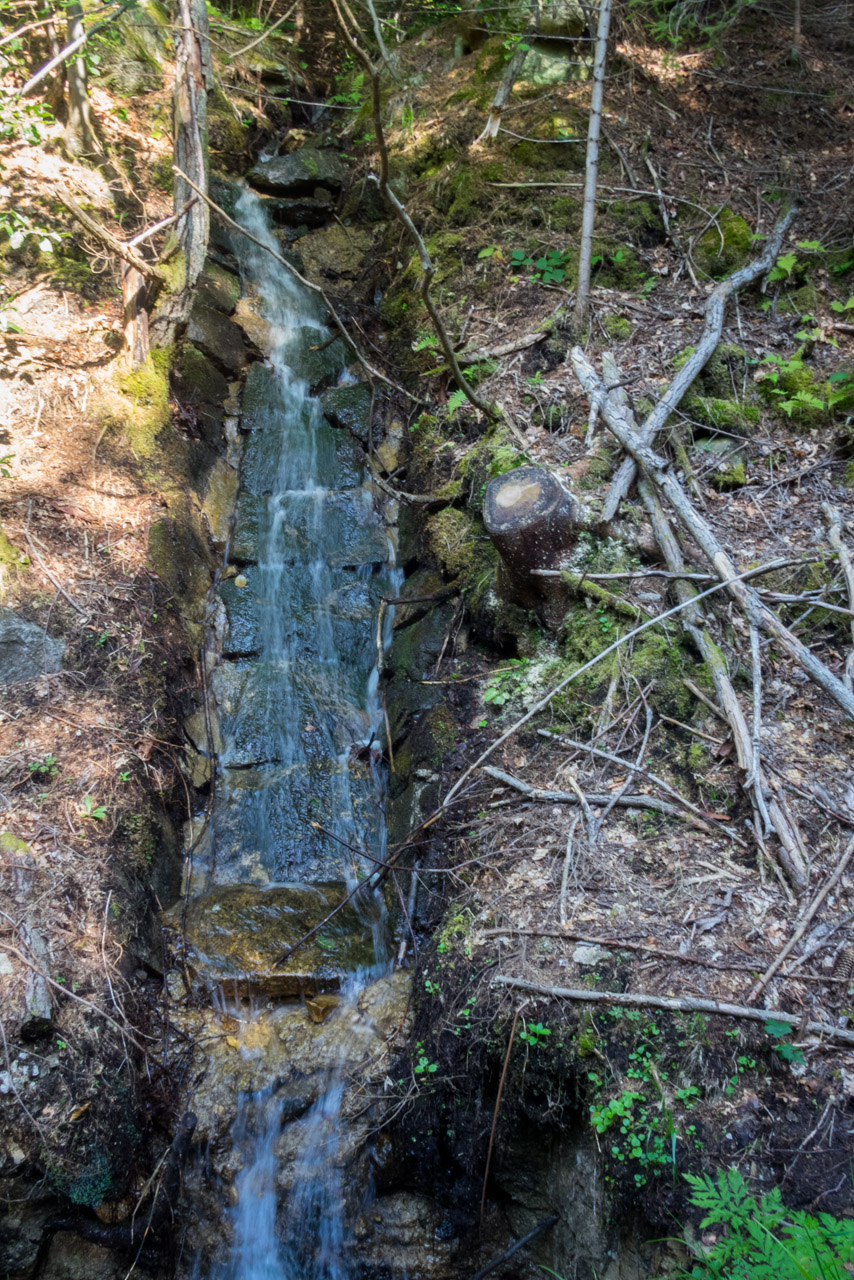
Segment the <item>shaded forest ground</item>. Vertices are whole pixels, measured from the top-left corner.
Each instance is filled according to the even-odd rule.
[[[155,1072],[128,1136],[115,1123],[126,1103],[127,1043],[157,1026],[158,981],[140,964],[154,901],[148,867],[182,798],[169,697],[195,676],[186,627],[172,621],[178,601],[152,565],[149,529],[171,518],[174,481],[158,462],[157,433],[190,431],[162,378],[127,380],[116,357],[121,317],[114,263],[93,274],[94,252],[56,206],[51,188],[60,177],[123,234],[169,212],[167,94],[163,86],[129,96],[98,86],[94,105],[127,174],[126,191],[111,193],[95,171],[62,157],[57,127],[42,148],[16,141],[4,155],[2,181],[34,228],[63,232],[62,249],[48,260],[32,235],[6,257],[2,453],[12,457],[0,486],[4,602],[68,641],[64,673],[6,694],[0,714],[0,826],[26,844],[40,904],[32,923],[46,937],[55,982],[109,1011],[114,1024],[61,996],[53,1043],[21,1049],[10,1023],[4,1176],[32,1161],[54,1191],[93,1205],[140,1188],[117,1172],[130,1135],[144,1167],[155,1162],[143,1146],[169,1102]],[[760,18],[735,30],[714,51],[662,53],[637,26],[620,29],[608,91],[590,354],[612,346],[638,409],[653,401],[696,336],[710,282],[743,262],[789,196],[802,205],[778,279],[731,306],[721,353],[684,405],[672,442],[693,495],[743,564],[787,557],[798,563],[766,585],[807,599],[780,604],[830,668],[841,673],[851,641],[850,617],[820,607],[848,604],[828,548],[823,501],[852,520],[850,405],[829,400],[851,368],[853,51],[818,14],[793,69],[785,24]],[[556,636],[528,616],[508,616],[490,589],[495,569],[478,518],[489,478],[527,460],[553,468],[595,510],[616,454],[603,428],[586,448],[589,410],[567,358],[584,146],[586,85],[519,86],[496,145],[476,143],[508,53],[502,40],[466,32],[461,58],[451,55],[457,26],[417,30],[396,50],[401,76],[384,91],[394,174],[437,264],[436,294],[453,338],[471,353],[481,392],[503,405],[510,424],[490,429],[457,403],[420,307],[411,249],[360,181],[376,161],[362,81],[345,65],[328,11],[309,13],[301,95],[345,97],[322,121],[350,154],[356,179],[338,214],[372,229],[364,270],[317,269],[393,371],[424,404],[397,403],[412,446],[407,468],[387,482],[445,498],[409,541],[410,565],[430,563],[461,588],[424,678],[441,681],[451,717],[431,721],[443,788],[540,693],[626,627],[627,613],[661,610],[669,598],[660,578],[605,583],[624,602],[581,600]],[[461,1045],[494,1072],[505,1046],[503,1026],[518,1003],[490,982],[495,973],[570,987],[705,995],[739,1002],[793,931],[799,910],[769,866],[760,867],[743,821],[748,814],[726,726],[683,682],[711,690],[675,629],[603,670],[490,761],[531,786],[615,793],[631,769],[599,765],[536,729],[587,741],[665,776],[702,813],[701,822],[613,810],[595,848],[567,806],[529,802],[482,774],[431,853],[447,868],[463,862],[450,904],[425,877],[422,917],[441,926],[418,956],[419,1036],[407,1087],[426,1162],[439,1140],[428,1136],[447,1092],[472,1101],[471,1121],[444,1145],[464,1169],[481,1169],[490,1120],[479,1082],[461,1083]],[[705,1021],[565,1014],[546,1000],[524,1012],[525,1035],[509,1078],[520,1108],[545,1125],[637,1092],[633,1122],[646,1156],[613,1156],[613,1180],[627,1202],[653,1184],[661,1211],[683,1208],[666,1159],[675,1132],[678,1169],[738,1161],[800,1203],[841,1213],[849,1202],[851,1058],[819,1037]],[[780,653],[765,651],[764,747],[775,786],[806,835],[814,893],[851,837],[851,727]],[[837,1023],[848,1018],[851,884],[847,875],[814,921],[788,976],[773,980],[763,998],[790,1012]],[[216,118],[213,164],[241,172],[274,132],[262,67],[240,67],[223,84],[241,119]],[[574,570],[634,573],[651,563],[638,519],[605,545],[583,539]],[[743,691],[750,687],[738,617],[719,609],[719,632]],[[13,963],[0,979],[19,1002],[26,969]],[[281,45],[271,58],[297,77],[294,51]],[[551,1099],[549,1080],[571,1080],[572,1099]],[[6,871],[11,893],[19,846],[9,846]],[[305,131],[309,111],[294,109],[290,122]],[[97,1062],[121,1085],[99,1086]],[[548,321],[543,339],[511,349]],[[664,194],[669,236],[648,161]],[[426,1082],[418,1054],[439,1066]]]

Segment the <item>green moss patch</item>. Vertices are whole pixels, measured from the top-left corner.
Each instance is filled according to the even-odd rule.
[[[754,246],[753,233],[745,219],[727,207],[718,214],[715,224],[699,239],[694,251],[695,264],[709,276],[716,278],[726,276],[746,263]]]

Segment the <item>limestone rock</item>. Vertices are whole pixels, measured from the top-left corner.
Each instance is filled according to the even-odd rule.
[[[218,458],[208,478],[205,494],[202,504],[202,513],[207,524],[209,534],[215,549],[220,552],[224,550],[229,537],[238,488],[238,472],[223,458]]]
[[[344,883],[330,882],[307,885],[279,885],[265,889],[242,884],[221,888],[192,902],[186,912],[185,936],[188,970],[208,986],[224,984],[227,994],[289,996],[338,990],[343,972],[368,964],[373,955],[371,930],[349,903],[328,920],[324,919],[347,896]],[[324,920],[316,935],[280,965],[276,963],[286,950]]]
[[[346,166],[336,152],[305,147],[290,154],[260,161],[248,174],[248,181],[260,190],[282,197],[312,196],[316,188],[321,187],[337,194],[346,182],[348,173]]]
[[[205,304],[228,315],[234,311],[240,297],[241,289],[240,281],[237,275],[223,267],[209,258],[206,262],[196,287],[197,295]]]
[[[15,683],[34,679],[44,674],[55,672],[60,669],[65,646],[64,642],[52,638],[41,628],[20,618],[12,609],[0,607],[0,683]]]
[[[270,366],[260,362],[251,364],[246,377],[241,403],[241,430],[251,431],[273,425],[273,398],[275,379],[275,373]]]
[[[391,422],[381,443],[375,450],[374,455],[383,471],[387,474],[393,473],[404,462],[406,435],[404,425],[398,418]]]
[[[325,198],[307,197],[287,199],[274,197],[262,197],[262,205],[276,226],[291,228],[305,227],[312,228],[320,227],[330,219],[333,209],[332,201],[328,192],[322,192]]]
[[[193,343],[188,341],[183,344],[178,361],[172,373],[172,383],[176,397],[185,409],[192,413],[204,439],[216,448],[220,443],[222,419],[224,415],[223,404],[228,395],[228,384],[225,377]]]
[[[73,1233],[59,1232],[53,1236],[44,1262],[39,1270],[40,1280],[121,1280],[128,1267],[121,1265],[122,1261],[113,1251],[94,1243],[85,1241]]]
[[[441,1280],[456,1275],[459,1269],[456,1260],[459,1244],[444,1210],[433,1199],[415,1192],[401,1191],[378,1198],[367,1223],[368,1233],[359,1250],[361,1260],[366,1269],[380,1268],[397,1277],[405,1277],[409,1280]]]
[[[371,391],[364,383],[355,386],[337,387],[328,390],[321,398],[323,412],[331,424],[336,428],[349,431],[361,441],[367,443],[370,431]]]
[[[269,354],[273,348],[275,340],[272,327],[269,322],[259,311],[257,300],[249,298],[241,298],[237,304],[234,313],[234,321],[240,328],[252,344],[265,354]]]
[[[307,275],[313,279],[320,277],[342,277],[355,278],[361,274],[365,259],[373,245],[373,238],[370,231],[336,223],[300,238],[299,247]]]
[[[194,302],[187,330],[187,338],[207,356],[232,375],[239,373],[247,361],[247,352],[240,329],[235,323],[197,297]]]
[[[297,376],[309,383],[311,391],[315,394],[326,389],[341,376],[347,365],[350,355],[348,348],[339,337],[330,342],[330,332],[311,326],[303,326],[295,330],[284,353],[284,358]]]

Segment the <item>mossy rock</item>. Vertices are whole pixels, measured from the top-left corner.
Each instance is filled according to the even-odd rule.
[[[556,231],[573,231],[580,228],[582,208],[582,200],[569,196],[560,196],[553,199],[550,206],[551,227]]]
[[[215,447],[220,443],[221,425],[224,414],[223,403],[228,395],[228,382],[210,360],[190,342],[183,342],[172,375],[172,381],[177,397],[185,407],[192,411],[203,438]]]
[[[609,217],[619,223],[620,227],[624,228],[645,245],[650,247],[655,244],[661,243],[665,236],[664,227],[659,210],[649,201],[644,199],[614,201],[609,207]]]
[[[729,275],[746,263],[754,247],[753,233],[745,219],[728,208],[724,208],[717,217],[716,222],[699,240],[694,251],[695,264],[710,277],[719,278]]]
[[[685,412],[692,418],[708,426],[745,435],[751,434],[760,422],[760,409],[755,405],[743,404],[734,399],[722,399],[706,396],[687,396],[684,402]]]
[[[615,651],[570,685],[553,702],[555,713],[577,724],[588,717],[591,703],[596,708],[604,696],[613,675],[621,667],[644,686],[651,685],[650,702],[660,711],[684,721],[692,714],[691,696],[684,686],[683,676],[688,675],[698,683],[708,683],[699,679],[698,667],[681,643],[681,639],[652,629],[639,637],[631,648]],[[588,608],[586,601],[580,600],[570,608],[563,623],[564,657],[544,674],[549,683],[554,683],[595,658],[611,645],[626,625],[626,619],[620,617],[605,605]]]
[[[236,118],[230,107],[208,107],[208,137],[211,154],[233,158],[242,154],[247,150],[248,138],[248,131],[246,126]]]
[[[370,388],[363,383],[355,386],[330,388],[321,396],[321,405],[324,415],[333,427],[348,431],[365,445],[369,442],[371,431],[372,394]]]
[[[625,341],[629,339],[633,331],[631,323],[626,316],[618,315],[606,315],[603,320],[603,324],[607,334],[612,341],[619,342]]]
[[[492,82],[499,80],[507,63],[512,55],[506,47],[505,37],[499,36],[494,36],[487,39],[482,46],[477,57],[476,67],[473,78],[476,83]]]
[[[593,246],[593,257],[601,259],[594,268],[593,284],[598,286],[631,291],[637,290],[648,274],[637,252],[631,245],[610,240],[595,240]]]
[[[10,540],[0,524],[0,602],[4,598],[6,583],[23,571],[29,562],[24,553],[18,550]]]
[[[459,472],[469,486],[469,504],[476,510],[480,511],[484,491],[489,481],[527,462],[527,456],[522,453],[507,429],[499,425],[491,428],[483,438],[464,455],[459,464]]]
[[[160,454],[159,436],[171,422],[169,367],[172,353],[170,348],[153,348],[146,363],[134,370],[124,370],[119,374],[118,383],[121,394],[133,403],[124,423],[124,434],[136,457],[148,460],[155,458]]]
[[[212,260],[208,257],[197,285],[197,295],[209,306],[229,315],[233,312],[241,295],[241,286],[239,277]]]

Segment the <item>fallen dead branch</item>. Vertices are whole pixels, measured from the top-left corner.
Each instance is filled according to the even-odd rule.
[[[795,890],[802,892],[808,885],[807,862],[800,834],[774,797],[765,798],[767,789],[761,767],[761,672],[758,649],[758,633],[753,626],[751,632],[756,638],[753,668],[753,733],[750,732],[735,689],[728,673],[724,655],[708,631],[701,606],[694,604],[698,592],[693,585],[677,578],[673,587],[678,600],[692,606],[681,617],[682,626],[702,657],[711,678],[732,734],[739,765],[746,775],[744,785],[750,797],[754,812],[754,829],[761,856],[769,856],[764,839],[773,827],[781,843],[780,861]],[[652,524],[653,532],[669,570],[677,574],[685,568],[681,550],[654,488],[645,475],[639,482],[638,491]],[[634,425],[634,417],[624,389],[617,385],[619,378],[616,363],[609,352],[603,355],[603,373],[608,384],[615,387],[609,394],[628,424]]]
[[[723,281],[713,289],[706,302],[704,328],[695,352],[677,373],[667,390],[642,424],[639,434],[640,441],[647,446],[655,442],[655,438],[712,355],[720,340],[726,304],[732,294],[764,275],[773,267],[780,250],[785,233],[795,216],[795,209],[791,209],[775,226],[761,256]],[[637,473],[637,460],[634,455],[625,459],[618,469],[611,484],[602,512],[601,521],[606,524],[613,520]]]
[[[667,470],[667,464],[632,426],[616,401],[596,374],[580,347],[575,347],[570,354],[576,373],[589,396],[597,398],[603,418],[614,436],[643,468],[649,479],[667,499],[685,530],[697,544],[750,622],[774,637],[787,654],[838,704],[848,717],[854,720],[854,694],[794,635],[762,600],[754,589],[746,584],[708,521],[696,510],[676,477]]]
[[[829,523],[829,540],[832,548],[837,552],[846,583],[850,606],[854,611],[854,568],[849,550],[843,539],[843,524],[839,512],[829,504],[823,503],[822,509]],[[844,677],[845,683],[850,690],[854,688],[854,620],[851,624],[852,648],[846,660]]]
[[[130,243],[121,241],[83,210],[62,187],[57,187],[56,196],[80,224],[105,246],[109,251],[146,278],[157,281],[162,285],[166,282],[166,274],[162,268],[142,257]],[[150,233],[159,228],[150,228]]]
[[[495,984],[525,991],[556,999],[562,999],[586,1003],[600,1003],[645,1008],[655,1008],[677,1012],[698,1012],[713,1015],[744,1019],[763,1023],[769,1021],[788,1023],[802,1035],[808,1034],[854,1046],[854,1031],[811,1020],[802,1021],[802,1014],[791,1014],[781,1009],[748,1007],[697,997],[671,997],[641,993],[609,992],[557,987],[499,974],[492,979]]]
[[[852,837],[836,868],[812,902],[803,916],[800,923],[789,941],[759,980],[755,983],[747,997],[754,1000],[771,980],[802,937],[813,919],[831,891],[841,878],[854,855],[854,839]]]
[[[485,765],[483,772],[519,792],[528,800],[546,803],[566,803],[576,805],[580,805],[579,794],[533,787],[523,781],[497,768]],[[671,816],[677,816],[683,811],[676,805],[670,804],[655,797],[640,793],[620,796],[615,802],[623,807],[653,810]],[[616,798],[608,793],[588,793],[584,794],[588,804],[606,805]],[[700,811],[685,803],[694,816],[699,816]],[[710,829],[705,819],[700,819],[705,831]],[[619,761],[624,767],[627,762]],[[607,757],[614,760],[618,757]]]

